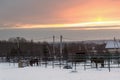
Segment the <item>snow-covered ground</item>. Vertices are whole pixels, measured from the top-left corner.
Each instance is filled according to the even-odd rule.
[[[110,73],[109,70],[105,68],[103,69],[99,68],[98,70],[96,69],[89,69],[85,70],[82,68],[77,67],[77,72],[71,72],[74,70],[62,69],[62,68],[60,69],[59,67],[55,67],[53,70],[52,66],[48,66],[46,69],[44,66],[40,67],[42,66],[34,67],[29,67],[19,68],[18,69],[17,64],[1,63],[0,64],[0,80],[120,80],[120,69],[118,68],[114,69],[116,68],[112,68]]]

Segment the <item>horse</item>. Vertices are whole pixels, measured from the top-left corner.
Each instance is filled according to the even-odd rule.
[[[39,60],[37,59],[32,59],[29,61],[30,65],[31,66],[32,66],[36,64],[38,67],[38,64]]]
[[[94,57],[92,58],[91,59],[91,63],[95,63],[96,67],[97,68],[98,68],[98,64],[101,64],[102,69],[104,66],[104,60],[101,56],[100,58],[98,57]]]

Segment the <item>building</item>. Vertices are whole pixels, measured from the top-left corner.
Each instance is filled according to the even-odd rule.
[[[105,48],[106,48],[108,52],[113,53],[120,52],[120,41],[116,41],[112,40],[114,41],[107,41],[106,44]]]

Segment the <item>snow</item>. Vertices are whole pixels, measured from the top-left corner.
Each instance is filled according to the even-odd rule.
[[[78,68],[77,66],[77,72],[71,72],[74,70],[68,69],[62,69],[62,68],[60,69],[59,67],[55,67],[53,70],[52,66],[48,66],[46,69],[44,66],[33,67],[29,67],[19,68],[18,69],[17,64],[1,63],[0,64],[0,80],[120,80],[120,69],[118,68],[112,68],[111,72],[109,72],[107,68],[92,69],[88,69],[84,70],[83,68],[79,66]]]

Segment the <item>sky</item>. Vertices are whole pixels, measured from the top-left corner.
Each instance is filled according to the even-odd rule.
[[[0,0],[0,39],[7,39],[10,37],[22,36],[28,39],[37,39],[39,40],[40,38],[47,37],[54,35],[58,36],[59,38],[59,35],[64,35],[62,36],[68,37],[72,39],[79,40],[83,40],[102,39],[110,39],[114,37],[120,38],[120,31],[119,33],[120,27],[120,9],[119,11],[120,5],[120,0]]]

